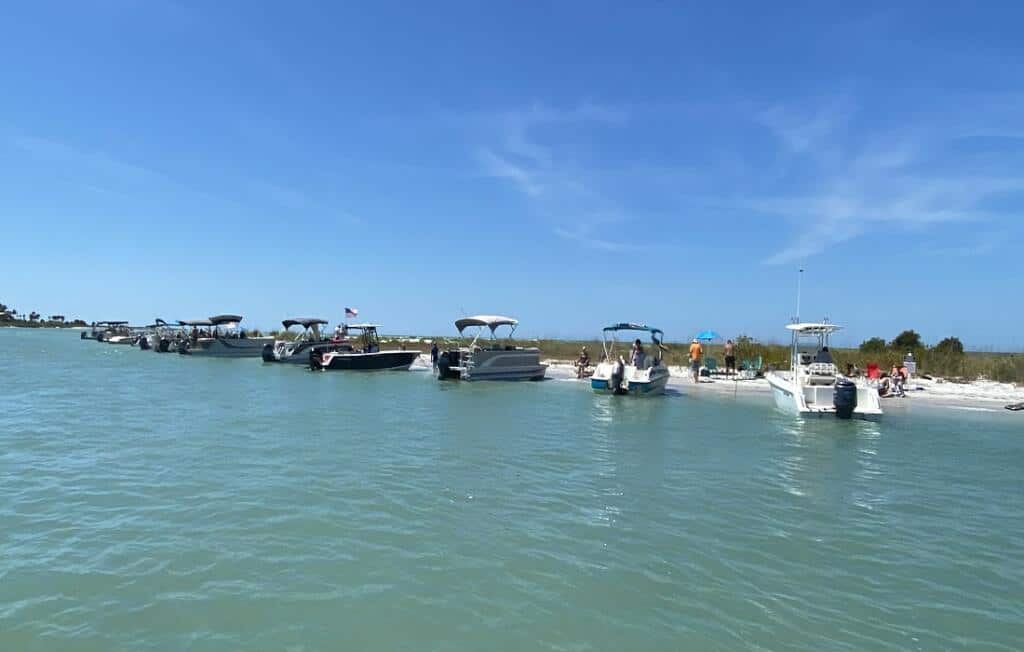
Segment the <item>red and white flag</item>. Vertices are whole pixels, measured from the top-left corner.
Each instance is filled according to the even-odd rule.
[[[355,308],[345,307],[345,318],[353,318],[357,316],[359,311]]]

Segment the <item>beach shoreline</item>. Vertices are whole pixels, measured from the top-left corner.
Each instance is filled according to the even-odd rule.
[[[1012,384],[983,380],[961,383],[913,378],[907,383],[907,397],[882,399],[883,411],[897,406],[912,405],[1003,410],[1006,404],[1024,401],[1024,388]],[[717,395],[740,394],[747,396],[764,396],[766,400],[771,400],[769,383],[763,378],[748,380],[736,380],[723,377],[703,378],[697,386],[691,380],[687,369],[677,366],[669,366],[670,376],[668,388],[685,393],[708,393]],[[547,360],[549,379],[576,380],[575,368],[572,363],[558,360]]]

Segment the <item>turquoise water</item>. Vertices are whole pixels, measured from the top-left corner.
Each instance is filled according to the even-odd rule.
[[[773,411],[768,397],[669,396],[643,400],[596,396],[579,383],[441,384],[425,373],[321,374],[249,360],[201,360],[79,340],[76,332],[0,330],[0,650],[1019,650],[1024,640],[1024,421],[1012,413],[981,414],[941,409],[904,409],[880,423],[797,422]]]

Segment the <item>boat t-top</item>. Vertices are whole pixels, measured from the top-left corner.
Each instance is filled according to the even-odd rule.
[[[627,323],[618,323],[603,328],[603,358],[596,367],[591,379],[591,386],[594,391],[626,395],[652,395],[664,393],[670,374],[662,359],[664,334],[660,329],[641,324]],[[650,352],[645,352],[641,349],[630,353],[628,360],[616,351],[616,334],[621,331],[644,332],[649,333],[652,347]]]
[[[339,370],[362,371],[393,370],[408,370],[419,355],[419,350],[381,350],[377,324],[342,324],[343,341],[326,348],[315,348],[307,360],[313,370]]]
[[[128,321],[100,321],[93,322],[89,331],[84,331],[80,332],[80,339],[87,339],[103,341],[106,332],[110,329],[128,325]]]
[[[463,345],[441,353],[437,365],[438,379],[485,380],[543,380],[548,365],[540,364],[540,350],[536,347],[517,347],[510,341],[518,323],[514,318],[496,315],[480,315],[456,320],[455,325],[463,340]],[[511,329],[504,343],[498,340],[495,330],[505,325]],[[464,333],[465,329],[474,329],[472,339],[467,342]]]
[[[286,331],[295,326],[301,326],[303,330],[292,340],[278,340],[274,342],[265,344],[262,350],[262,359],[266,362],[279,362],[303,364],[309,364],[311,359],[310,353],[315,349],[328,349],[332,344],[338,344],[342,342],[333,342],[322,334],[320,327],[328,324],[327,320],[316,318],[297,317],[283,320],[282,325]]]
[[[840,374],[829,349],[829,337],[841,327],[826,321],[819,323],[793,323],[786,326],[792,335],[790,372],[773,371],[766,374],[777,408],[801,416],[836,417],[843,419],[860,419],[871,420],[880,418],[882,414],[877,391],[863,383],[858,383]]]
[[[236,358],[247,357],[260,357],[265,344],[274,342],[271,337],[250,337],[238,324],[244,317],[237,315],[226,314],[211,317],[207,320],[181,321],[184,326],[192,326],[192,330],[178,348],[179,353],[199,356]]]
[[[167,323],[163,319],[157,318],[153,323],[142,328],[138,338],[138,345],[141,350],[157,350],[161,336],[161,331],[167,327]]]
[[[101,341],[112,344],[122,344],[129,345],[134,343],[136,337],[129,326],[127,321],[108,321],[104,323],[106,328],[96,337],[97,341]]]

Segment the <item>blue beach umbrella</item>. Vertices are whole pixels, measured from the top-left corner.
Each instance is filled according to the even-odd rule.
[[[716,331],[712,330],[702,330],[695,335],[695,339],[705,342],[710,342],[714,340],[720,339],[720,337]]]

